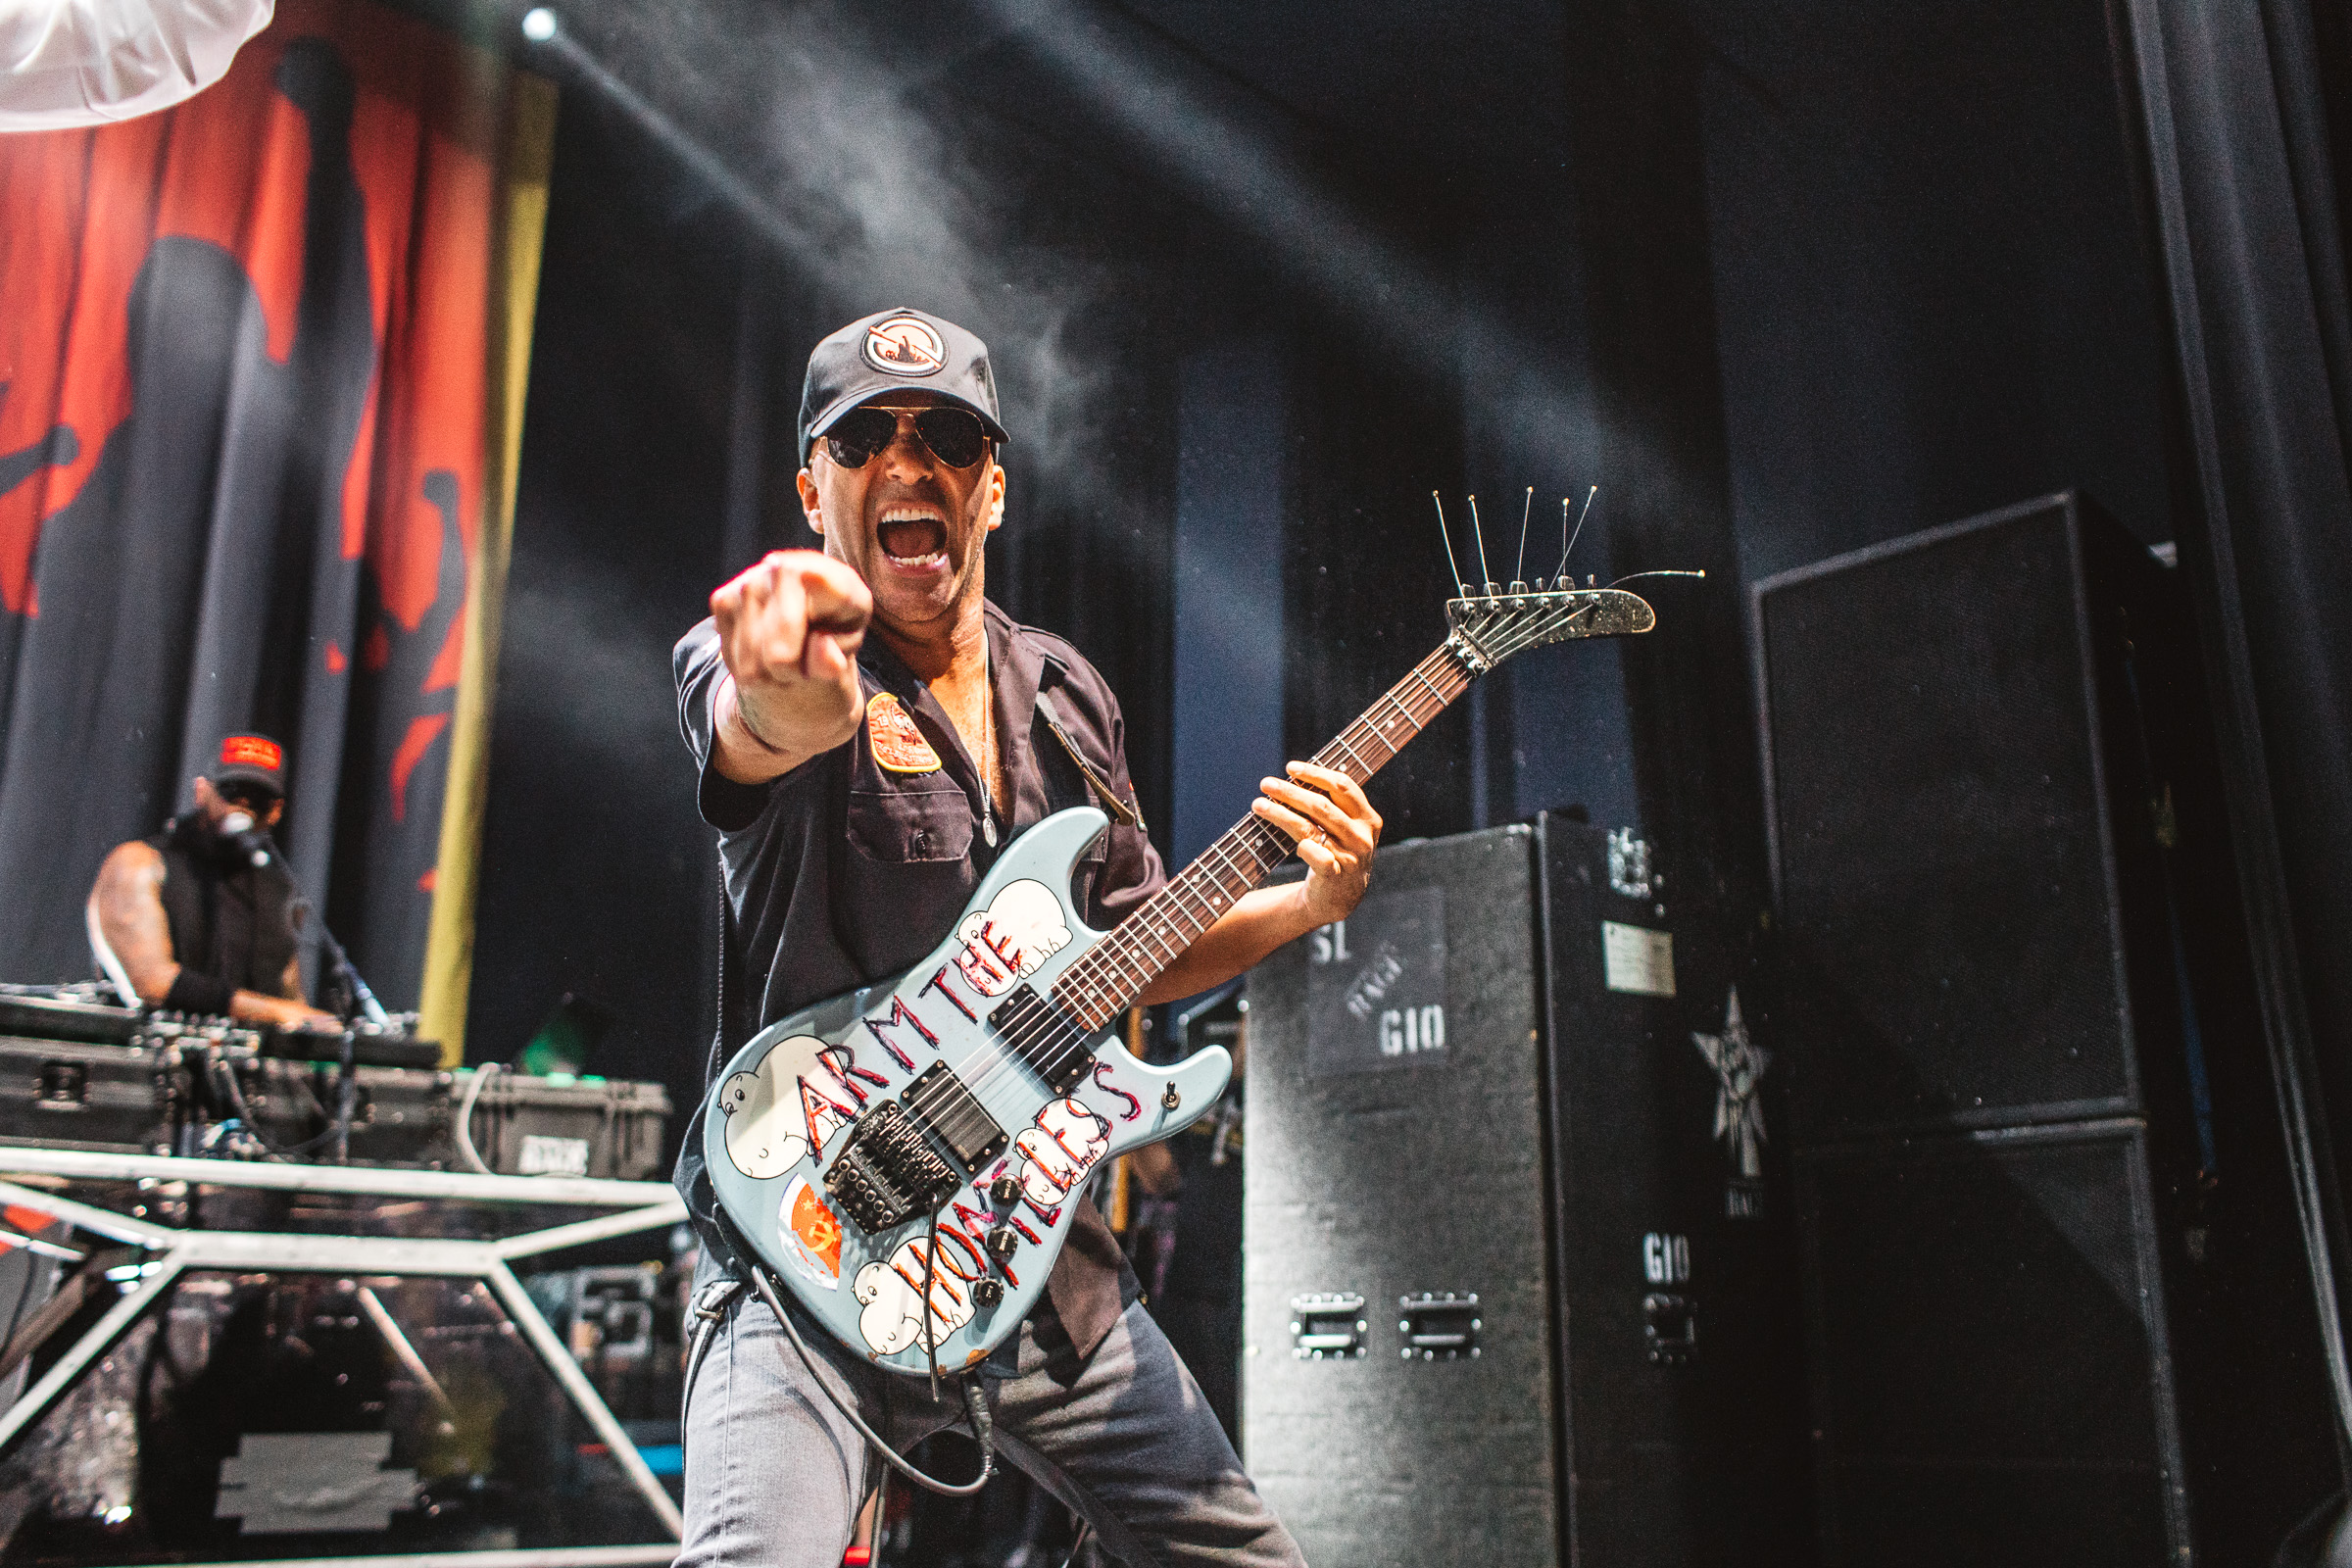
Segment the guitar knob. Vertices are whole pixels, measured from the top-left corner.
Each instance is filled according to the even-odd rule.
[[[1001,1302],[1004,1294],[1004,1288],[1002,1282],[990,1276],[977,1282],[972,1287],[975,1303],[982,1308],[993,1308]]]
[[[1021,1195],[1020,1182],[1010,1174],[999,1175],[990,1185],[989,1194],[994,1202],[1000,1205],[1008,1206],[1017,1201]]]
[[[986,1240],[987,1249],[999,1258],[1006,1258],[1012,1255],[1020,1242],[1017,1233],[1008,1225],[999,1225],[989,1231]]]

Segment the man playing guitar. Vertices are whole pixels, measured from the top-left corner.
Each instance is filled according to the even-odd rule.
[[[1004,844],[1056,809],[1094,804],[1116,819],[1077,875],[1084,918],[1107,930],[1167,880],[1134,808],[1117,703],[1096,670],[1064,641],[1014,623],[984,597],[985,537],[1004,520],[1003,430],[985,346],[967,330],[920,312],[894,309],[853,323],[819,343],[808,364],[800,420],[800,496],[823,552],[775,552],[711,594],[711,613],[675,650],[682,728],[700,768],[699,804],[724,858],[728,925],[717,1064],[755,1031],[811,1003],[906,968],[945,936]],[[997,1449],[1082,1514],[1110,1552],[1131,1564],[1299,1564],[1298,1548],[1259,1496],[1195,1383],[1145,1311],[1107,1225],[1083,1205],[1036,1311],[986,1364]],[[880,1369],[804,1324],[816,1363],[803,1359],[758,1295],[712,1199],[699,1121],[689,1134],[676,1176],[705,1241],[686,1418],[686,1533],[679,1568],[834,1568],[877,1462],[844,1405],[903,1449],[958,1415],[922,1381]],[[1247,893],[1160,974],[1143,1001],[1169,1001],[1213,987],[1313,927],[1345,917],[1364,895],[1382,823],[1354,780],[1333,769],[1294,761],[1251,808],[1295,840],[1306,879]]]

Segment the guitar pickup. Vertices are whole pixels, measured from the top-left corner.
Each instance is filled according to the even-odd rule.
[[[924,1072],[899,1097],[908,1118],[922,1131],[940,1140],[969,1173],[975,1171],[1003,1152],[1009,1143],[1005,1133],[949,1065],[941,1059]]]
[[[1071,1094],[1095,1067],[1096,1059],[1084,1044],[1087,1035],[1026,983],[990,1013],[989,1020],[1026,1063],[1039,1074],[1056,1096]]]

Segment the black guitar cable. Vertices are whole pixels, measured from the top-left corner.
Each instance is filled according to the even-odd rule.
[[[929,1216],[927,1229],[926,1257],[919,1315],[923,1330],[928,1371],[930,1397],[935,1404],[939,1399],[939,1365],[937,1361],[937,1340],[934,1326],[931,1295],[936,1279],[938,1224],[939,1212],[934,1207]]]
[[[967,1496],[977,1494],[993,1476],[993,1420],[977,1374],[963,1373],[959,1381],[967,1418],[981,1453],[981,1471],[974,1480],[963,1484],[947,1483],[930,1476],[897,1454],[890,1445],[850,1405],[842,1400],[818,1373],[815,1362],[762,1265],[751,1260],[747,1263],[755,1289],[779,1319],[811,1379],[852,1425],[898,1471],[934,1494],[949,1496]]]

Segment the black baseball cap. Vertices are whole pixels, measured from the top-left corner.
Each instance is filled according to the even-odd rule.
[[[216,749],[214,762],[206,774],[216,786],[236,781],[265,787],[282,799],[284,795],[285,752],[279,743],[266,736],[252,733],[226,735]]]
[[[1000,421],[997,394],[987,347],[976,335],[945,319],[907,308],[885,310],[845,326],[822,340],[809,356],[801,409],[799,452],[805,464],[813,443],[844,414],[877,394],[900,389],[928,390],[978,415],[997,444],[1009,440]]]

